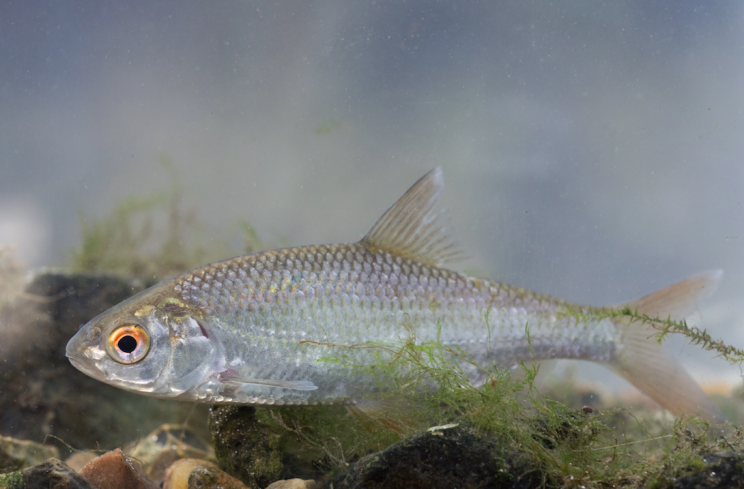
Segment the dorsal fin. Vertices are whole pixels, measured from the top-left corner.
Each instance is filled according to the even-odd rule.
[[[457,242],[450,233],[451,227],[449,217],[445,210],[438,212],[433,209],[444,186],[444,179],[441,167],[436,167],[419,180],[392,206],[385,212],[361,241],[366,246],[372,251],[383,250],[395,255],[415,259],[436,267],[445,261],[464,256]]]

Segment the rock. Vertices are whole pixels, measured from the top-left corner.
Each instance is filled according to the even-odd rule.
[[[154,482],[147,474],[139,462],[124,455],[119,448],[99,456],[87,463],[79,473],[98,489],[159,489],[159,485]]]
[[[261,489],[280,478],[283,466],[282,459],[282,437],[257,420],[255,408],[247,406],[213,406],[208,423],[212,436],[212,441],[220,469],[239,479],[250,488]]]
[[[314,480],[304,480],[295,478],[297,479],[284,480],[280,480],[273,483],[269,485],[266,489],[316,489],[316,484]]]
[[[55,447],[24,440],[19,440],[9,437],[0,436],[0,473],[12,472],[21,469],[38,464],[50,458],[59,458],[59,452]]]
[[[672,485],[672,489],[705,489],[744,488],[744,453],[735,451],[728,451],[709,455],[703,458],[705,465],[703,470],[697,473],[676,479]]]
[[[188,480],[188,489],[247,489],[249,488],[237,479],[216,468],[197,468],[190,473]]]
[[[124,450],[128,455],[142,462],[149,476],[156,481],[161,481],[165,478],[166,470],[178,459],[206,459],[216,462],[214,451],[210,446],[199,438],[195,433],[181,425],[166,424],[161,426],[139,441],[133,448]]]
[[[172,489],[187,488],[188,484],[189,476],[194,469],[207,467],[216,468],[215,463],[200,459],[182,459],[174,462],[171,466],[167,468],[163,485],[163,489]]]
[[[23,477],[24,486],[19,486],[27,489],[96,489],[96,487],[83,477],[58,459],[51,458],[44,463],[24,469],[22,473]]]
[[[77,451],[65,460],[65,463],[73,469],[79,472],[86,464],[100,455],[94,452],[90,451]]]
[[[462,425],[449,428],[445,427],[413,436],[389,447],[385,450],[364,457],[350,467],[349,473],[336,475],[329,486],[335,489],[391,488],[450,488],[454,487],[479,488],[530,488],[540,486],[542,479],[529,460],[527,456],[511,450],[497,439],[477,434],[474,429]]]
[[[163,484],[163,489],[247,489],[247,487],[240,481],[215,467],[212,463],[204,460],[194,459],[183,459],[175,462],[167,471],[165,480]]]
[[[91,378],[74,368],[65,356],[65,345],[83,323],[141,290],[147,285],[141,281],[103,275],[47,273],[35,276],[22,295],[14,299],[0,310],[0,424],[0,433],[20,439],[41,441],[50,434],[75,447],[119,447],[139,436],[143,436],[164,423],[188,419],[192,410],[193,425],[200,437],[207,438],[206,422],[209,406],[155,399],[121,390]]]

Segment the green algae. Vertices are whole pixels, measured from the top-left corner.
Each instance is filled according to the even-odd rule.
[[[6,474],[0,474],[0,489],[22,489],[25,487],[25,483],[22,471],[17,471]]]
[[[221,258],[238,250],[232,250],[227,239],[219,236],[209,241],[209,245],[185,245],[203,241],[204,226],[197,217],[197,212],[183,205],[182,192],[175,184],[169,190],[127,199],[117,204],[109,214],[95,218],[80,212],[81,244],[77,249],[71,250],[69,267],[74,271],[83,272],[108,273],[143,278],[149,281],[157,281]],[[248,221],[240,220],[236,226],[241,235],[242,253],[251,253],[265,249],[275,244],[262,241],[255,229]],[[2,263],[2,254],[0,249],[0,266]],[[2,269],[0,269],[0,282],[2,279]]]
[[[178,192],[169,194],[158,193],[143,197],[128,199],[118,204],[110,214],[99,219],[93,219],[80,212],[81,246],[72,252],[72,268],[77,271],[105,272],[156,279],[189,269],[206,259],[206,251],[202,248],[186,249],[182,243],[195,224],[194,213],[183,211]],[[166,224],[157,224],[155,217],[164,210],[167,214]]]
[[[23,292],[24,278],[25,270],[15,256],[15,249],[10,246],[0,244],[0,311],[18,297],[30,297]]]
[[[705,457],[723,450],[743,451],[742,430],[715,427],[695,417],[675,420],[672,425],[656,420],[649,409],[634,413],[618,408],[597,410],[588,406],[577,409],[540,394],[534,383],[540,371],[538,365],[520,365],[524,375],[521,379],[513,377],[509,370],[477,366],[487,379],[480,387],[471,383],[461,366],[465,362],[474,364],[473,359],[459,349],[443,345],[437,341],[423,342],[417,340],[413,329],[407,325],[408,336],[396,342],[383,342],[348,346],[348,348],[369,348],[376,352],[370,365],[357,364],[347,355],[324,357],[323,362],[340,364],[375,377],[385,389],[385,396],[410,409],[393,421],[407,434],[421,432],[422,426],[464,423],[499,440],[507,451],[518,451],[543,473],[546,487],[670,487],[675,480],[697,474],[706,467]],[[664,323],[682,331],[681,323],[667,319]],[[660,321],[655,318],[640,318],[649,321]],[[605,308],[597,314],[609,314]],[[627,310],[617,314],[627,315]]]
[[[714,340],[707,331],[696,326],[690,326],[686,320],[672,320],[670,316],[665,319],[651,316],[632,309],[628,306],[616,308],[594,308],[589,313],[573,308],[567,307],[564,315],[574,317],[578,321],[612,319],[627,319],[629,324],[638,323],[651,326],[657,332],[653,335],[660,344],[671,334],[678,334],[685,337],[693,346],[700,346],[703,350],[716,352],[718,356],[732,364],[740,364],[744,362],[744,350],[727,344],[721,340]]]

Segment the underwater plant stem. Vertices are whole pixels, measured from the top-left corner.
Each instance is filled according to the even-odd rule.
[[[567,307],[564,313],[565,316],[575,317],[578,321],[582,321],[626,318],[632,323],[639,322],[643,325],[648,325],[657,331],[654,335],[660,344],[671,333],[680,334],[686,337],[692,345],[698,345],[705,350],[717,352],[718,356],[733,364],[741,365],[744,361],[744,350],[729,345],[720,340],[716,340],[704,329],[689,325],[685,319],[674,320],[669,317],[665,319],[650,316],[631,309],[628,305],[617,308],[595,308],[585,311]]]

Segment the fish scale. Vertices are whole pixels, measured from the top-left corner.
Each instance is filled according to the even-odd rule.
[[[289,380],[296,378],[310,378],[318,387],[317,391],[301,393],[279,389],[264,398],[267,403],[296,404],[338,402],[365,395],[375,382],[370,376],[351,372],[348,367],[323,364],[320,357],[345,354],[357,363],[368,364],[373,360],[370,349],[351,349],[327,344],[351,346],[371,342],[396,342],[408,334],[403,324],[412,326],[419,341],[440,340],[443,344],[459,347],[482,365],[512,366],[521,360],[538,359],[558,357],[609,361],[614,351],[618,329],[610,320],[587,322],[572,326],[573,318],[556,319],[556,313],[566,303],[530,291],[467,276],[436,267],[421,266],[409,260],[380,251],[373,253],[358,244],[298,248],[241,257],[207,266],[174,279],[174,291],[182,300],[223,327],[211,329],[222,344],[227,344],[225,361],[231,368],[244,366],[245,352],[252,351],[254,355],[296,359],[290,368],[283,362],[266,361],[267,367],[252,371],[256,377]],[[221,393],[221,402],[245,402],[239,389],[230,395]],[[525,325],[530,325],[532,349],[528,345],[524,332]],[[257,351],[256,336],[266,337],[266,343]],[[463,367],[474,377],[478,374],[472,365],[463,363]],[[489,308],[490,347],[485,315]],[[341,383],[345,389],[333,388]]]
[[[390,349],[370,349],[370,345],[396,347],[414,333],[417,342],[435,341],[461,349],[480,365],[509,367],[522,360],[561,358],[588,360],[606,364],[676,415],[697,413],[710,420],[722,421],[723,415],[677,361],[654,341],[650,326],[623,319],[589,319],[572,314],[575,309],[589,315],[597,309],[575,305],[527,290],[461,274],[441,267],[444,262],[460,255],[444,212],[434,210],[445,181],[438,167],[420,179],[380,219],[358,243],[309,246],[261,252],[208,264],[160,283],[90,320],[67,344],[67,355],[76,367],[94,378],[127,390],[157,397],[190,401],[260,405],[302,405],[336,403],[371,406],[367,401],[385,388],[371,375],[356,371],[348,364],[372,365],[378,352],[385,361]],[[702,297],[711,293],[722,276],[720,270],[700,274],[627,304],[632,309],[652,317],[685,317]],[[475,384],[484,381],[484,374],[468,362],[461,365]],[[348,363],[324,361],[332,357],[348,356]]]

